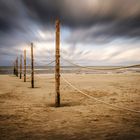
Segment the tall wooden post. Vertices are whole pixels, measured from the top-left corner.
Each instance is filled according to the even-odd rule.
[[[57,18],[56,23],[56,51],[55,58],[56,56],[55,65],[55,91],[56,89],[55,93],[56,91],[55,96],[55,106],[58,107],[60,106],[60,22]]]
[[[33,43],[31,43],[31,87],[34,88],[34,62],[33,49]]]
[[[24,50],[24,82],[26,82],[26,50]]]
[[[22,77],[22,55],[20,55],[20,80]]]
[[[16,63],[17,60],[15,60],[15,77],[17,74]]]
[[[16,69],[15,65],[16,61],[14,61],[14,65],[13,74],[16,75]]]
[[[16,75],[18,78],[18,58],[17,56],[16,63]]]
[[[15,59],[15,76],[17,76],[17,59]]]

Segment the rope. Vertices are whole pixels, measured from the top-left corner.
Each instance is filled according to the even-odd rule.
[[[79,65],[74,63],[69,60],[66,59],[61,56],[61,58],[65,61],[66,61],[71,64],[75,66],[88,69],[97,70],[116,70],[123,69],[136,67],[140,66],[140,64],[128,66],[121,67],[111,68],[104,68],[106,69],[102,68],[96,68],[84,66]]]
[[[26,66],[26,74],[30,74],[31,72],[30,66],[28,66],[30,65]],[[48,66],[56,61],[54,60],[49,63],[45,65]],[[36,74],[40,74],[39,71],[38,73],[36,69],[34,69],[34,73]],[[24,73],[24,69],[22,69],[22,73]],[[45,70],[47,69],[42,69]],[[36,62],[35,64],[37,64]]]
[[[45,65],[48,66],[56,61],[54,60],[49,63]],[[39,62],[33,62],[37,65],[41,62],[37,63]],[[42,64],[44,64],[43,62]]]
[[[46,65],[48,66],[56,61],[54,60],[49,63]]]
[[[67,80],[65,79],[63,75],[61,75],[62,79],[71,87],[76,90],[80,93],[84,95],[84,96],[88,96],[87,97],[99,102],[111,107],[112,109],[117,108],[121,110],[125,110],[136,113],[140,113],[140,111],[135,110],[124,107],[121,107],[114,105],[108,103],[98,99],[92,96],[85,93],[73,85]]]

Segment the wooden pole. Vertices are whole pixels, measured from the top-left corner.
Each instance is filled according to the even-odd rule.
[[[14,65],[13,74],[16,75],[16,69],[15,65],[16,61],[14,61]]]
[[[34,62],[33,49],[33,43],[31,43],[31,87],[34,88]]]
[[[15,77],[17,74],[16,63],[16,59],[15,62]]]
[[[55,93],[56,91],[55,96],[55,105],[56,107],[60,107],[60,22],[57,18],[56,23],[56,52],[55,57],[56,55],[55,66],[55,91],[56,89]]]
[[[13,67],[13,73],[15,76],[15,62],[14,60]]]
[[[13,62],[13,76],[15,72],[15,66]]]
[[[16,75],[18,78],[18,58],[17,56],[16,63]]]
[[[26,82],[26,50],[24,50],[24,82]]]
[[[22,77],[22,55],[20,55],[20,80]]]
[[[15,76],[17,76],[17,58],[15,61]]]

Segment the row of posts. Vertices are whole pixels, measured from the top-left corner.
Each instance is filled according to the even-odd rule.
[[[56,107],[60,107],[60,21],[58,20],[56,20],[56,45],[55,60],[55,105]],[[14,65],[13,74],[15,75],[21,79],[22,79],[22,75],[24,76],[24,82],[26,82],[26,50],[24,50],[24,69],[23,74],[22,71],[22,57],[23,57],[21,54],[20,57],[20,67],[18,65],[18,56],[16,59],[14,63]],[[33,47],[33,43],[31,43],[31,87],[34,88],[34,62]],[[20,69],[19,71],[18,68],[20,68]]]
[[[22,71],[22,57],[23,57],[21,54],[20,57],[20,65],[19,67],[18,60],[18,56],[16,59],[14,63],[13,74],[20,78],[21,80],[22,78],[22,74],[24,77],[24,82],[26,82],[26,50],[24,50],[24,67],[24,71]],[[31,62],[32,68],[31,66],[32,70],[31,68],[32,73],[31,76],[35,76],[33,75],[34,71],[34,67],[33,62],[34,64],[33,59],[33,43],[31,43]],[[32,88],[34,88],[34,81],[32,81]],[[20,67],[20,71],[19,69]],[[32,79],[34,79],[33,77]]]

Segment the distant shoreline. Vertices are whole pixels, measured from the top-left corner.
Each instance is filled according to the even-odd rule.
[[[93,67],[89,66],[88,67],[92,69],[89,69],[83,68],[72,66],[62,66],[61,68],[61,72],[64,73],[68,73],[85,74],[102,74],[119,73],[140,73],[140,67],[132,67],[123,69],[113,70],[106,70],[109,69],[120,67],[121,66],[91,66]],[[35,66],[35,74],[53,74],[55,69],[55,67],[53,66]],[[2,75],[9,74],[13,74],[13,67],[11,66],[0,66],[0,74],[4,74]],[[27,66],[27,74],[30,74],[30,66]],[[102,70],[97,70],[99,69],[104,69]]]

